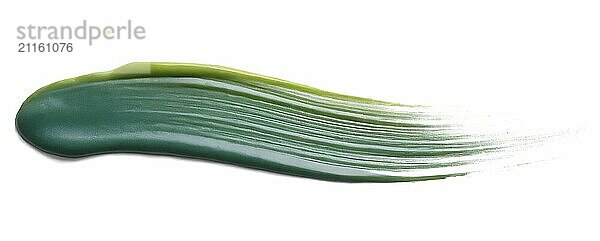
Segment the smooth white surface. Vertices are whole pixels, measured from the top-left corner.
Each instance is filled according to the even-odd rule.
[[[598,240],[598,162],[596,137],[598,89],[594,83],[600,79],[600,7],[597,1],[347,1],[329,2],[239,1],[191,2],[61,1],[6,1],[0,11],[2,78],[0,119],[2,155],[0,159],[0,240],[322,240],[373,240],[409,238],[430,239],[505,240],[509,239]],[[165,61],[219,64],[294,81],[333,91],[406,103],[430,104],[479,110],[518,113],[535,126],[575,127],[581,130],[570,145],[558,150],[562,157],[548,161],[504,170],[483,172],[462,177],[415,183],[375,184],[350,184],[326,182],[267,173],[207,162],[166,157],[118,154],[68,161],[55,159],[41,153],[21,141],[14,128],[14,117],[22,101],[37,88],[61,79],[114,68],[133,61]],[[98,25],[121,25],[129,19],[147,29],[147,39],[140,41],[98,41],[91,47],[78,40],[72,54],[34,53],[17,53],[16,27],[20,25],[78,25],[84,19]]]

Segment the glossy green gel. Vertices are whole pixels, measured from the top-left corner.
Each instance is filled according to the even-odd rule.
[[[171,63],[132,63],[111,71],[91,74],[56,82],[40,89],[24,101],[16,117],[16,126],[23,139],[44,152],[65,157],[80,157],[105,153],[124,152],[163,154],[211,160],[275,172],[326,180],[350,182],[386,182],[428,180],[466,174],[462,167],[482,161],[482,157],[507,147],[503,143],[462,133],[441,116],[427,113],[426,107],[404,105],[332,93],[278,79],[219,66]]]

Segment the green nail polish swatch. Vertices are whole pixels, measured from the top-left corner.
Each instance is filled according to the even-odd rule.
[[[23,139],[44,152],[65,157],[80,157],[104,153],[129,152],[171,155],[210,160],[269,171],[326,180],[349,182],[389,182],[427,180],[467,174],[461,167],[481,162],[486,155],[503,150],[517,144],[463,133],[441,116],[429,113],[421,106],[404,105],[332,93],[282,80],[219,66],[171,63],[132,63],[111,71],[91,74],[56,82],[40,89],[24,101],[16,117],[16,126]]]

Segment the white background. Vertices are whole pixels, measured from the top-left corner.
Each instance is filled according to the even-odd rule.
[[[434,239],[504,240],[511,239],[598,240],[598,147],[593,127],[597,124],[597,88],[594,83],[600,79],[600,7],[597,1],[361,1],[299,1],[295,3],[280,1],[166,1],[133,3],[122,1],[57,1],[4,1],[0,11],[2,77],[0,121],[0,240],[282,240],[329,240]],[[334,183],[280,175],[207,162],[168,157],[115,154],[70,161],[52,158],[37,151],[19,138],[14,127],[14,118],[23,100],[38,88],[55,81],[88,73],[109,70],[132,61],[164,61],[218,64],[294,81],[337,92],[400,102],[489,110],[516,111],[535,124],[580,130],[573,144],[558,148],[561,158],[513,168],[489,171],[450,179],[412,183],[376,184],[354,184]],[[80,25],[83,19],[94,25],[124,25],[130,18],[134,25],[143,25],[148,33],[145,40],[97,41],[90,47],[83,41],[75,41],[74,53],[17,53],[16,27],[22,25]]]

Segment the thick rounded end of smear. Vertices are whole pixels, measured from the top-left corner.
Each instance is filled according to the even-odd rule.
[[[46,93],[43,93],[29,98],[20,108],[15,118],[15,126],[21,138],[30,144],[44,152],[63,157],[80,157],[86,155],[81,150],[66,142],[76,138],[75,133],[71,127],[74,119],[77,118],[76,114],[69,110],[63,102],[57,98],[53,98]],[[58,114],[56,113],[62,113],[67,115]]]

